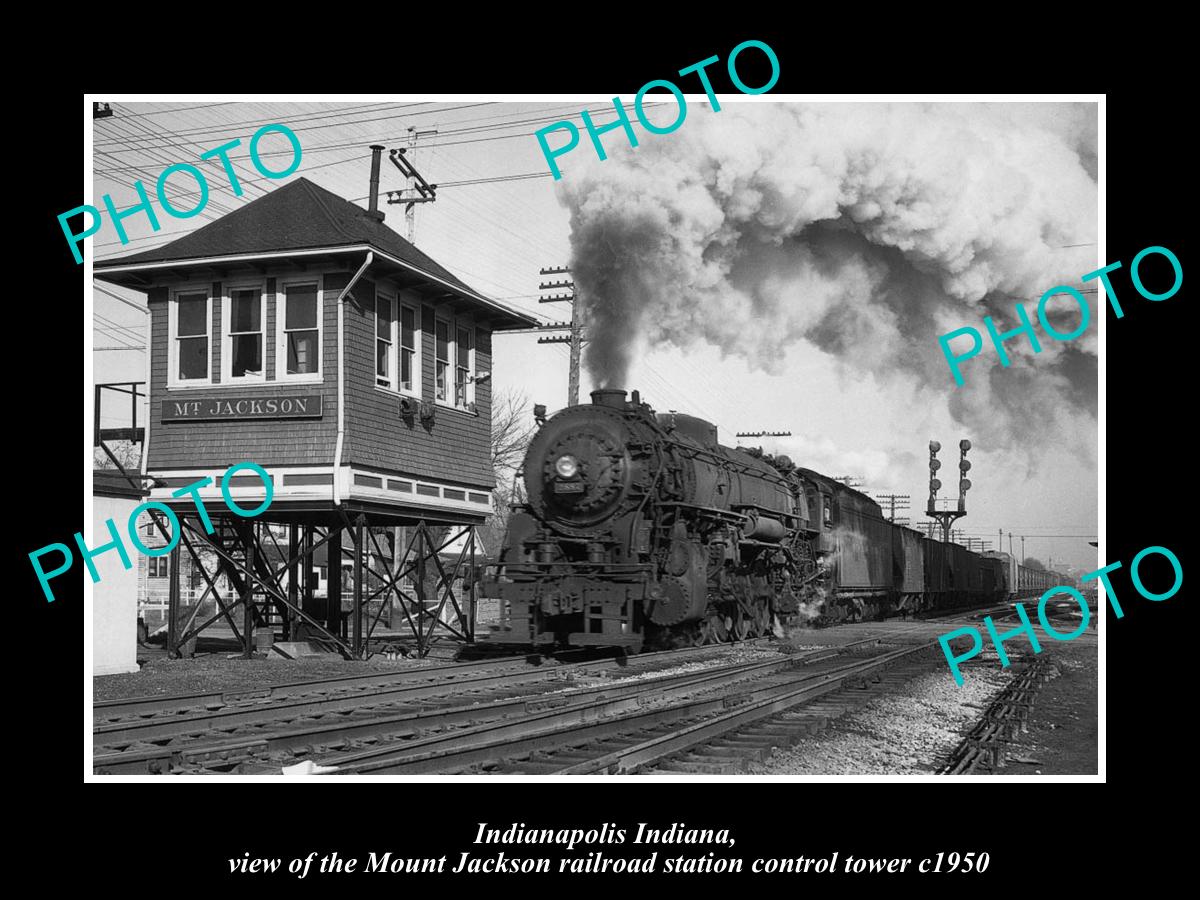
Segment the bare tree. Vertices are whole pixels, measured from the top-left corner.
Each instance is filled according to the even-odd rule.
[[[1027,568],[1044,571],[1046,568],[1042,562],[1036,558],[1028,557],[1024,560],[1023,565]]]
[[[510,504],[523,501],[523,486],[516,476],[522,465],[529,442],[536,430],[532,415],[532,406],[524,392],[505,390],[493,395],[492,413],[491,456],[496,485],[493,495],[494,513],[485,527],[488,533],[482,536],[489,548],[498,545],[506,528],[510,512]]]
[[[497,489],[508,495],[512,494],[515,476],[522,463],[530,440],[535,432],[531,405],[525,393],[506,390],[495,395],[492,406],[491,451],[493,468],[497,482]]]
[[[122,440],[110,442],[107,444],[112,453],[126,470],[136,472],[140,467],[141,444],[129,441]],[[95,447],[93,453],[93,463],[95,469],[116,469],[113,461],[102,447]]]

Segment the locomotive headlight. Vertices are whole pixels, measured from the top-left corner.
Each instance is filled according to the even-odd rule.
[[[555,464],[555,468],[559,476],[563,478],[571,478],[575,477],[579,469],[579,465],[578,460],[573,456],[568,454],[559,457]]]

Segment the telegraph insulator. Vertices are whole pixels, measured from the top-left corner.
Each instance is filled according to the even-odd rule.
[[[930,440],[929,446],[930,452],[936,454],[941,448],[941,443],[935,440]]]
[[[935,492],[941,489],[942,483],[939,479],[935,478],[931,478],[930,482],[930,486],[931,490]]]
[[[935,472],[939,470],[941,466],[941,462],[936,459],[931,459],[929,465],[931,472]]]
[[[959,487],[960,493],[965,494],[971,488],[972,484],[969,479],[963,478],[960,482]]]
[[[964,473],[970,470],[972,465],[970,461],[965,458],[961,460],[959,465],[960,471],[964,472]]]
[[[959,444],[961,452],[965,452],[971,450],[971,442],[967,439],[962,439]]]

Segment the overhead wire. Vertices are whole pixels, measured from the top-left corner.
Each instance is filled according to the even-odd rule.
[[[292,132],[306,132],[326,128],[365,124],[395,117],[397,110],[392,109],[384,115],[361,119],[353,118],[348,120],[343,117],[340,121],[328,124],[315,125],[308,123],[295,124],[295,128],[287,122],[279,122],[275,119],[267,119],[260,124],[287,124]],[[492,105],[493,101],[457,105],[429,112],[441,113],[487,105]],[[238,125],[222,125],[212,135],[212,140],[224,140]],[[169,149],[183,145],[176,143],[153,145],[158,149]],[[339,112],[317,117],[313,119],[336,118],[344,115]],[[198,132],[206,134],[206,129]],[[293,124],[297,121],[292,119]]]
[[[390,107],[389,112],[393,112],[410,107],[431,105],[427,102],[422,102],[407,104],[395,104],[383,102],[355,105],[335,110],[323,109],[293,114],[256,116],[252,118],[230,122],[221,122],[218,127],[222,130],[230,130],[247,126],[260,126],[272,124],[282,124],[289,125],[333,118],[345,117],[357,113],[372,113],[381,112]],[[207,124],[189,128],[177,130],[176,135],[181,138],[199,134],[212,133],[213,125]],[[114,118],[131,117],[118,108],[121,115],[97,121],[111,122]]]
[[[136,112],[122,111],[122,115],[126,118],[137,118],[181,112],[191,110],[204,109],[228,105],[233,105],[238,101],[224,101],[193,106],[181,107],[142,112]]]

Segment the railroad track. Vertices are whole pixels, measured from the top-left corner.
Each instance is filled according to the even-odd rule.
[[[740,648],[751,651],[771,646],[769,638],[734,644],[715,645],[541,667],[531,666],[523,657],[279,685],[259,691],[203,694],[97,703],[93,729],[93,769],[99,773],[166,773],[183,762],[230,766],[251,759],[256,754],[335,741],[364,733],[360,725],[377,721],[395,724],[400,733],[449,726],[507,708],[504,701],[522,702],[557,686],[575,685],[616,672],[634,676],[717,657]]]
[[[765,639],[539,667],[524,656],[277,685],[259,690],[111,701],[95,704],[93,769],[98,773],[278,772],[281,766],[307,758],[349,773],[464,771],[543,773],[628,772],[656,765],[659,771],[734,772],[776,738],[798,737],[824,725],[821,709],[797,715],[790,709],[836,691],[859,690],[901,660],[913,661],[936,644],[926,620],[888,624],[884,631],[842,646],[709,667],[701,671],[655,675],[674,666],[717,659],[722,653],[777,645]],[[846,660],[882,642],[893,648],[866,662]],[[588,684],[588,678],[605,678],[604,684]]]
[[[558,709],[538,710],[465,729],[396,744],[389,743],[312,758],[321,766],[337,766],[337,774],[505,773],[548,774],[627,773],[670,760],[675,755],[850,686],[862,686],[895,665],[929,655],[935,644],[879,648],[877,637],[839,648],[795,653],[773,661],[743,663],[645,686],[621,684],[598,696],[574,695]],[[726,754],[731,759],[689,767],[686,771],[732,771],[734,752]],[[870,653],[866,660],[855,656]]]
[[[1040,689],[1049,677],[1050,661],[1045,657],[1028,655],[1020,662],[1020,668],[1009,683],[992,702],[975,725],[956,747],[952,749],[938,768],[938,775],[968,775],[983,766],[993,772],[1006,767],[1006,745],[1016,741],[1018,734],[1028,732],[1028,719]]]

